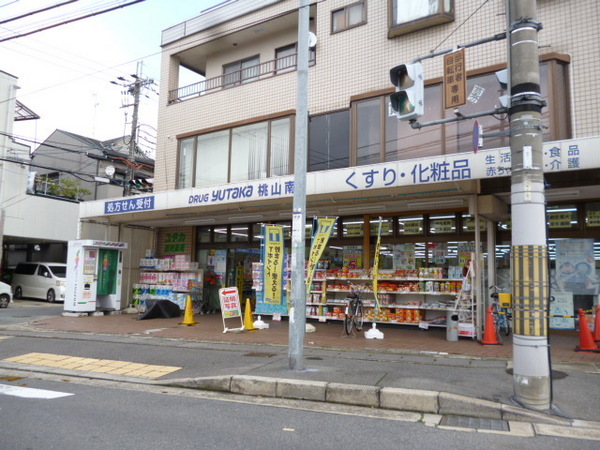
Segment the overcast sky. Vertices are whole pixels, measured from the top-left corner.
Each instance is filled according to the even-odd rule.
[[[136,73],[139,61],[143,61],[142,71],[144,76],[158,81],[160,77],[160,42],[162,30],[194,17],[207,8],[224,0],[147,0],[136,4],[28,36],[0,42],[0,70],[17,77],[20,88],[16,98],[40,116],[39,120],[16,122],[13,134],[42,142],[57,128],[88,137],[104,140],[129,134],[132,108],[121,108],[125,98],[121,94],[122,88],[109,82]],[[125,4],[133,0],[79,0],[51,11],[0,24],[0,40],[87,13]],[[0,0],[0,22],[23,14],[67,1],[63,0]],[[148,92],[148,98],[143,97],[140,107],[140,130],[155,134],[151,127],[156,128],[157,93]],[[145,132],[140,135],[149,137]]]

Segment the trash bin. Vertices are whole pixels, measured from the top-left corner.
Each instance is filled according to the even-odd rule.
[[[459,317],[457,313],[453,312],[449,312],[447,316],[447,341],[458,341],[458,329]]]

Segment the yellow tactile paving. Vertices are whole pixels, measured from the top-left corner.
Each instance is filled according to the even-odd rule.
[[[135,376],[147,378],[158,378],[181,369],[181,367],[169,366],[152,365],[122,361],[76,357],[64,355],[41,353],[29,353],[22,355],[5,359],[3,361],[49,367],[90,372],[117,374]]]

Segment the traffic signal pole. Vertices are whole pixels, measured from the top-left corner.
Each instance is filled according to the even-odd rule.
[[[550,361],[548,341],[548,304],[549,298],[548,257],[546,227],[541,110],[544,104],[541,98],[537,33],[542,26],[537,22],[536,0],[508,0],[510,95],[510,121],[512,236],[513,323],[514,327],[513,346],[513,381],[515,400],[525,407],[536,410],[547,410],[551,408],[551,390]]]

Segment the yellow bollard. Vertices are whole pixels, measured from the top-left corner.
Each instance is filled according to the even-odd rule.
[[[251,303],[249,298],[247,298],[245,310],[244,315],[244,329],[249,331],[253,331],[256,330],[254,326],[254,322],[251,309]]]
[[[188,295],[187,298],[184,316],[184,321],[179,324],[189,326],[198,325],[194,318],[193,305],[192,300],[190,295]]]

